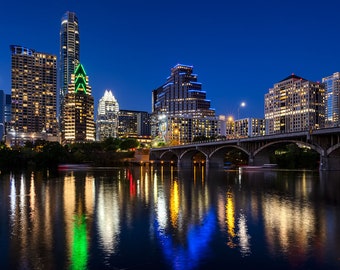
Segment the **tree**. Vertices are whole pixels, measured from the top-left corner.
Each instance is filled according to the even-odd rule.
[[[120,144],[120,149],[123,150],[127,150],[137,148],[139,146],[139,142],[136,139],[132,138],[125,138],[127,139],[123,139]]]

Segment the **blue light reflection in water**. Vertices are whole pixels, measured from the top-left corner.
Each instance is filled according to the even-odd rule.
[[[162,249],[167,260],[172,266],[172,268],[177,270],[182,269],[194,269],[199,265],[199,261],[209,252],[209,248],[208,243],[213,233],[216,228],[216,216],[213,210],[211,208],[204,218],[201,224],[195,225],[191,225],[188,231],[187,238],[187,242],[184,244],[178,243],[177,245],[171,235],[172,234],[167,234],[164,229],[160,228],[160,227],[156,219],[154,228],[157,228],[156,233],[162,247]]]
[[[254,265],[262,269],[340,269],[340,172],[295,172],[281,171],[240,173],[236,171],[206,171],[203,167],[192,170],[178,170],[173,167],[115,167],[109,170],[67,171],[55,174],[38,171],[0,174],[0,269],[175,269],[224,269],[228,266],[254,270]]]

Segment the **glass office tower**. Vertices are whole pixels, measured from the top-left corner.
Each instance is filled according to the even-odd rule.
[[[64,107],[63,106],[64,124],[63,122],[64,129],[62,133],[62,144],[71,143],[76,143],[91,142],[95,140],[94,104],[94,100],[91,94],[91,87],[89,84],[89,79],[83,66],[80,63],[71,77],[71,82],[69,85],[68,92],[65,96]]]
[[[340,108],[340,101],[339,97],[340,93],[340,72],[337,72],[332,75],[323,78],[322,81],[325,85],[325,89],[326,93],[325,98],[325,102],[326,108],[325,106],[326,114],[326,126],[328,127],[339,126],[340,122],[340,116],[339,118]]]
[[[68,86],[71,82],[71,77],[80,61],[80,43],[79,32],[78,19],[75,13],[67,11],[63,16],[61,20],[60,37],[60,42],[59,77],[60,81],[59,100],[59,111],[60,115],[59,120],[61,124],[62,121],[62,114],[63,110],[64,98],[68,91]],[[63,127],[60,128],[63,129]]]
[[[189,115],[195,117],[215,116],[215,112],[214,109],[210,108],[210,100],[206,100],[206,92],[202,90],[202,84],[197,81],[197,75],[193,73],[193,66],[178,64],[171,69],[171,74],[167,79],[165,84],[153,91],[152,96],[153,102],[152,104],[153,114],[182,115]]]
[[[206,97],[206,91],[202,90],[202,84],[198,82],[197,75],[193,73],[193,66],[178,64],[171,69],[171,74],[166,80],[165,84],[152,91],[152,106],[151,129],[151,134],[154,141],[154,145],[163,143],[172,145],[190,142],[198,137],[203,137],[211,138],[218,135],[217,123],[218,119],[215,115],[215,110],[210,107],[210,101]]]
[[[96,135],[98,141],[102,141],[107,138],[111,137],[114,138],[118,137],[118,123],[119,105],[111,90],[105,90],[103,97],[99,100],[96,127]]]

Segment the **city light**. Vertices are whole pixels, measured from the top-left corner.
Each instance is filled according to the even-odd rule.
[[[239,107],[238,108],[238,121],[240,117],[239,118],[240,111],[239,113],[240,109],[241,108],[242,108],[246,106],[246,103],[245,102],[241,102]]]

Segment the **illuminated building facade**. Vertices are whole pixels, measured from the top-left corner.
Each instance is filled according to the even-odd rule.
[[[76,68],[75,72],[71,77],[71,82],[69,85],[68,92],[65,97],[65,101],[63,114],[64,114],[62,126],[63,126],[62,135],[63,143],[69,143],[90,142],[95,140],[94,106],[94,100],[91,94],[91,87],[88,82],[88,77],[83,67],[80,63]]]
[[[5,97],[4,117],[5,129],[5,134],[10,130],[11,120],[11,103],[11,94],[6,94]]]
[[[176,115],[189,115],[196,117],[215,116],[215,110],[210,108],[210,101],[206,99],[206,92],[202,90],[202,84],[197,81],[197,75],[193,73],[193,67],[179,64],[171,69],[171,74],[167,79],[166,83],[152,92],[152,104],[153,114],[166,114],[171,116]]]
[[[96,125],[96,131],[97,141],[102,141],[105,139],[110,137],[115,138],[118,136],[118,125],[119,105],[116,99],[113,95],[111,90],[105,90],[104,96],[100,100],[98,105],[98,109]]]
[[[77,15],[73,12],[67,12],[61,17],[60,40],[60,58],[59,69],[60,89],[59,96],[60,116],[62,119],[62,114],[63,110],[62,107],[64,103],[64,98],[68,91],[68,87],[71,82],[71,77],[80,61],[80,42],[78,20]],[[58,120],[61,122],[62,120]]]
[[[145,137],[146,138],[150,138],[150,115],[148,112],[142,111],[124,110],[120,110],[119,113],[118,120],[119,118],[118,134],[120,138],[141,138]]]
[[[228,120],[226,122],[226,132],[227,136],[226,136],[228,139],[243,138],[262,136],[264,136],[266,131],[265,126],[265,120],[262,118],[243,118],[245,119],[234,120],[236,121]]]
[[[56,140],[58,133],[57,117],[56,112],[57,107],[56,103],[57,85],[57,58],[55,55],[37,52],[34,50],[20,46],[10,45],[11,53],[11,63],[12,67],[11,78],[11,99],[12,103],[11,108],[12,115],[11,124],[11,134],[15,137],[39,137],[41,133],[47,134],[49,140]],[[13,141],[8,144],[13,144]]]
[[[340,72],[337,72],[332,75],[327,77],[323,77],[322,81],[325,85],[325,93],[326,91],[325,98],[325,118],[326,126],[329,127],[339,126],[340,122],[340,116],[339,118],[340,110]]]
[[[5,133],[5,121],[4,117],[5,101],[5,95],[3,90],[0,90],[0,141],[2,141]]]
[[[266,134],[288,133],[323,128],[325,125],[325,105],[324,101],[325,97],[325,89],[323,83],[309,81],[293,74],[274,85],[265,96],[265,108]]]
[[[215,116],[215,110],[210,107],[210,100],[206,99],[206,92],[202,90],[202,84],[197,79],[197,75],[193,73],[193,66],[178,64],[172,68],[170,76],[167,78],[166,83],[152,92],[152,108],[151,131],[151,135],[158,143],[162,137],[163,143],[167,144],[191,142],[194,138],[199,136],[214,137],[218,135],[216,124],[218,120]],[[166,124],[166,132],[163,130]]]
[[[214,138],[217,136],[219,128],[219,121],[216,117],[212,117],[196,118],[192,116],[175,116],[159,115],[158,121],[159,125],[158,132],[154,139],[153,144],[155,147],[159,143],[164,143],[168,145],[177,145],[191,142],[196,139],[201,137],[210,138]]]

